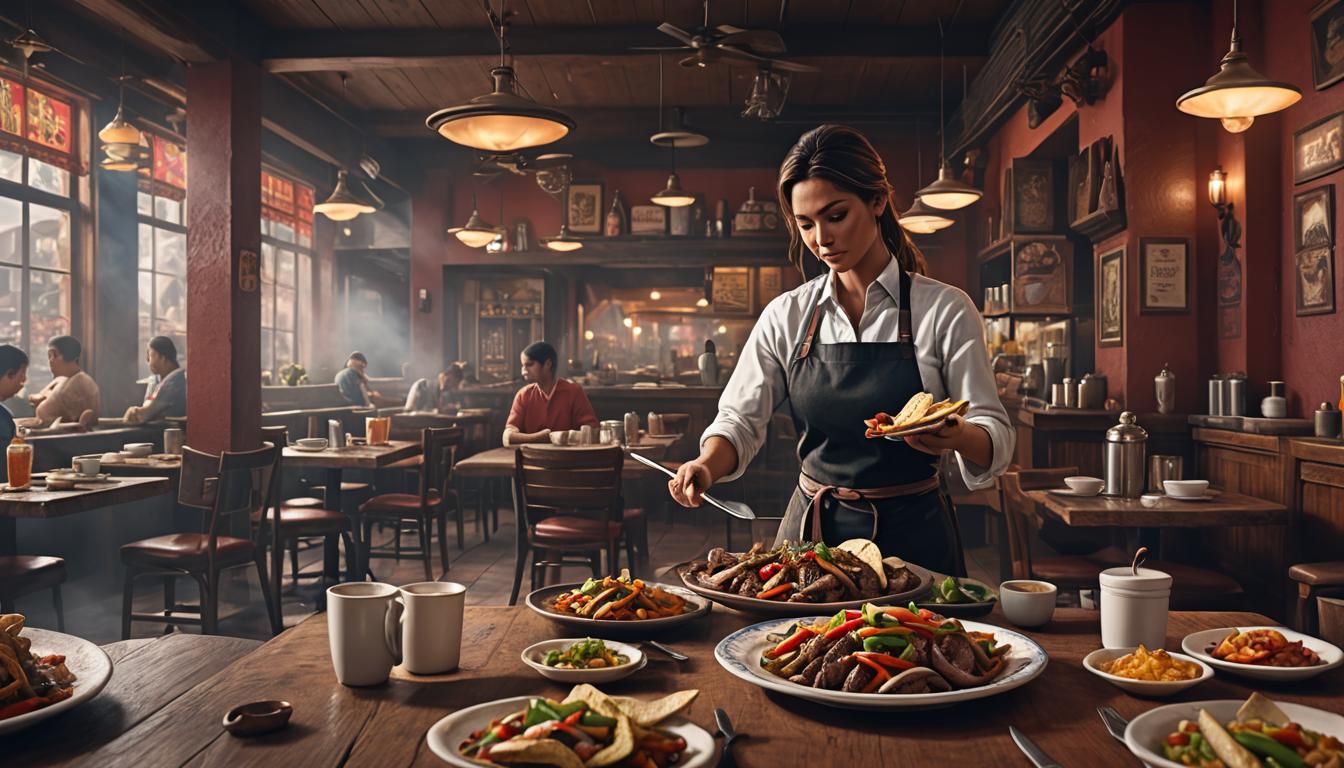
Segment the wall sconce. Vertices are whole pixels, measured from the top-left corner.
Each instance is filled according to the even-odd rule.
[[[1211,172],[1209,177],[1208,188],[1209,201],[1219,211],[1220,219],[1228,207],[1226,183],[1226,173],[1219,167]]]
[[[417,302],[418,310],[422,313],[429,313],[432,308],[431,298],[428,289],[420,288],[417,292]]]
[[[1219,258],[1219,270],[1220,300],[1230,303],[1240,302],[1241,292],[1241,266],[1237,254],[1240,245],[1241,227],[1234,214],[1234,205],[1231,201],[1227,187],[1227,175],[1221,168],[1217,168],[1209,175],[1208,188],[1209,201],[1218,211],[1220,235],[1223,241],[1223,248]]]

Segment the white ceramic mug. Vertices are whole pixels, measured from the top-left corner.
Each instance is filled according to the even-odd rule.
[[[330,652],[338,681],[347,686],[363,686],[376,685],[386,681],[392,668],[401,661],[400,621],[404,606],[395,599],[400,592],[394,585],[372,582],[351,582],[333,586],[327,589],[327,615]]]
[[[1038,627],[1048,623],[1053,614],[1057,595],[1057,588],[1049,582],[1029,579],[1002,581],[999,591],[1000,606],[1006,618],[1012,623],[1021,627]]]
[[[100,472],[101,466],[101,455],[94,455],[92,456],[79,456],[72,459],[72,467],[80,474],[87,476],[96,475]]]
[[[403,666],[411,673],[422,675],[445,673],[457,668],[460,656],[465,596],[465,585],[449,582],[420,582],[401,587],[397,600],[405,606],[402,627]]]

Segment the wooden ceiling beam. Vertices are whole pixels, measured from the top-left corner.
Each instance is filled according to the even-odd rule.
[[[260,43],[260,58],[265,69],[277,73],[437,67],[458,58],[498,56],[498,44],[488,30],[482,29],[345,30],[271,29]],[[836,56],[884,58],[938,58],[939,40],[937,27],[905,26],[855,28],[838,26],[802,31],[783,30],[789,58],[812,58]],[[603,57],[653,54],[633,48],[675,45],[675,41],[651,26],[617,27],[510,28],[509,39],[512,52],[517,55],[564,55]],[[983,57],[989,55],[990,26],[966,24],[947,31],[946,54],[950,57]],[[119,0],[79,0],[86,3],[115,3]],[[671,56],[687,55],[678,51],[670,51]]]

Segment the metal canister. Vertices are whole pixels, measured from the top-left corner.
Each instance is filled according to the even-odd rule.
[[[1065,377],[1062,382],[1064,390],[1064,407],[1075,408],[1079,407],[1078,394],[1078,383],[1071,377]]]
[[[1107,395],[1107,380],[1104,374],[1086,373],[1079,384],[1079,408],[1098,410],[1103,408]]]
[[[1135,415],[1128,410],[1120,414],[1119,423],[1106,432],[1104,450],[1104,495],[1133,498],[1140,496],[1144,490],[1146,466],[1145,460],[1147,432],[1136,423]]]
[[[1224,394],[1223,383],[1221,375],[1214,375],[1208,382],[1208,414],[1218,416],[1226,414],[1224,398]]]
[[[1168,414],[1174,412],[1175,388],[1175,376],[1169,369],[1168,365],[1164,363],[1164,367],[1155,378],[1155,385],[1158,414]]]
[[[1246,400],[1247,382],[1244,374],[1232,374],[1224,380],[1225,390],[1225,411],[1227,415],[1240,416],[1246,415]]]
[[[1342,416],[1341,411],[1337,409],[1329,402],[1323,402],[1315,412],[1314,417],[1315,429],[1314,433],[1316,437],[1329,438],[1337,438],[1341,436],[1342,422]]]
[[[616,443],[625,444],[625,439],[624,422],[621,420],[602,420],[599,425],[602,430],[610,430]]]
[[[640,418],[638,413],[631,411],[624,414],[624,428],[626,443],[628,445],[634,445],[639,444]]]

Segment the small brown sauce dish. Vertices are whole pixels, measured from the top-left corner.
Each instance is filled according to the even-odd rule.
[[[229,711],[223,719],[222,727],[234,736],[243,737],[257,736],[278,730],[286,726],[293,712],[293,706],[287,701],[267,700],[242,705]]]

